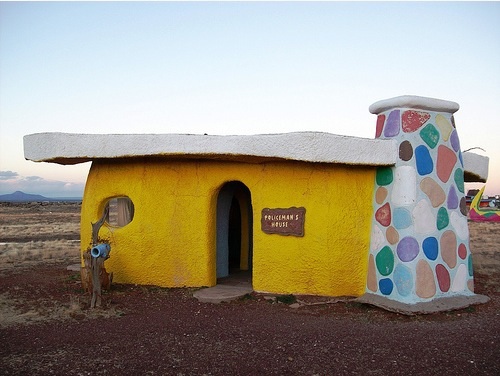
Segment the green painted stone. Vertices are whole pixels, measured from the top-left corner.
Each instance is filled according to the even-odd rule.
[[[383,186],[390,184],[393,180],[393,172],[391,167],[382,167],[377,169],[376,177],[376,181],[378,185]]]
[[[439,132],[434,125],[430,124],[427,124],[420,132],[420,136],[425,143],[432,149],[438,144],[440,136]]]
[[[449,218],[448,213],[445,207],[441,207],[438,211],[437,218],[437,226],[438,230],[441,230],[448,226],[449,222]]]
[[[472,254],[470,254],[468,258],[468,273],[471,278],[473,275],[473,265]]]
[[[458,168],[457,168],[455,172],[454,177],[455,182],[458,189],[461,193],[464,193],[464,174],[462,169]]]
[[[392,273],[394,266],[394,255],[392,249],[388,246],[384,246],[376,256],[376,263],[377,269],[381,275],[386,276]]]

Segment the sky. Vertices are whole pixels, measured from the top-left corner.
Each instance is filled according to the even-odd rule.
[[[485,194],[500,194],[500,135],[499,128],[500,84],[500,2],[196,2],[49,2],[0,2],[0,195],[18,190],[53,197],[74,197],[82,195],[90,163],[69,166],[25,161],[23,151],[23,135],[42,132],[109,133],[253,134],[313,131],[368,138],[375,137],[376,117],[367,108],[376,101],[402,95],[416,95],[455,101],[461,108],[454,116],[463,150],[480,146],[473,152],[490,157],[489,176]],[[467,184],[466,189],[479,188],[485,184]]]

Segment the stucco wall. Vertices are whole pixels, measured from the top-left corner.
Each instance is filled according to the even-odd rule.
[[[368,204],[372,198],[375,175],[375,168],[293,162],[277,162],[256,164],[205,160],[173,160],[131,158],[119,160],[94,161],[89,174],[84,195],[81,222],[82,252],[91,245],[91,224],[100,218],[106,202],[110,197],[127,196],[134,202],[135,212],[133,221],[123,228],[102,227],[99,236],[111,243],[111,257],[105,264],[108,271],[114,272],[114,281],[125,283],[150,284],[170,287],[215,285],[216,245],[216,220],[217,194],[225,182],[240,181],[248,187],[251,193],[253,213],[253,288],[258,291],[327,295],[360,295],[364,293],[367,269],[372,206]],[[265,208],[286,208],[295,206],[306,208],[304,237],[269,235],[261,231],[260,222],[261,211]]]

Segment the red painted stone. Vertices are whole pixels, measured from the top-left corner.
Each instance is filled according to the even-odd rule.
[[[387,203],[382,206],[376,211],[375,216],[376,220],[382,225],[386,227],[390,225],[391,221],[391,210],[390,205],[391,204]]]
[[[382,114],[380,116],[379,114],[377,118],[376,129],[376,133],[375,138],[379,138],[382,132],[384,125],[386,116]]]
[[[467,255],[467,250],[465,244],[461,243],[458,248],[458,254],[461,259],[465,259]]]
[[[451,149],[441,144],[438,148],[438,153],[437,157],[436,170],[438,176],[441,181],[445,183],[448,181],[451,174],[455,166],[457,159],[456,153]]]
[[[402,128],[405,133],[415,132],[417,130],[431,118],[429,113],[411,110],[408,110],[403,113],[402,118]]]
[[[442,292],[446,292],[449,290],[451,282],[450,275],[448,271],[444,265],[440,264],[439,263],[436,267],[436,275],[439,287]]]

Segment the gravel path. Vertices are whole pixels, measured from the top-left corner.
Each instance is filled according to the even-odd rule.
[[[477,291],[493,298],[489,303],[458,311],[422,316],[403,316],[346,300],[335,304],[315,304],[295,308],[257,294],[252,294],[241,300],[222,304],[201,303],[192,297],[193,289],[166,289],[118,284],[106,295],[104,309],[91,311],[87,307],[87,299],[81,294],[79,277],[59,263],[44,264],[28,268],[5,270],[0,273],[0,375],[302,375],[500,375],[500,309],[499,276],[476,275]],[[317,303],[326,302],[327,298],[300,297],[301,300]]]

